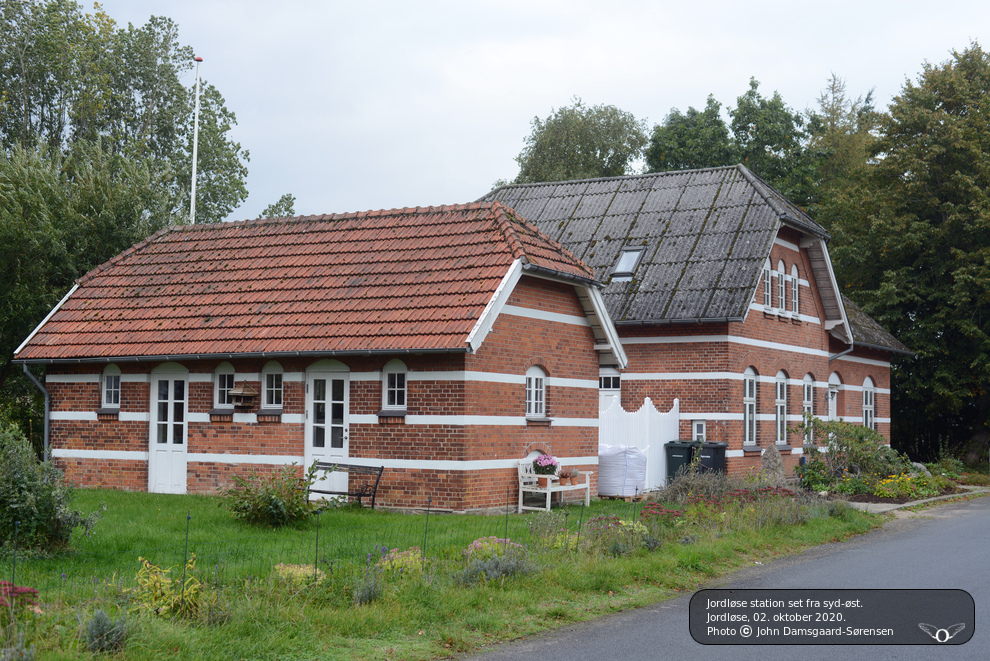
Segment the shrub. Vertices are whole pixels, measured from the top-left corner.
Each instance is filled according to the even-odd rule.
[[[127,637],[127,620],[123,617],[113,621],[103,610],[97,610],[87,624],[85,630],[87,648],[93,653],[114,653],[120,651],[123,647]]]
[[[137,575],[138,586],[132,590],[132,610],[148,612],[163,617],[172,617],[193,618],[199,616],[202,610],[212,611],[216,605],[216,596],[204,596],[201,582],[196,575],[196,557],[194,553],[189,557],[184,570],[184,577],[177,580],[170,576],[171,571],[177,567],[163,569],[143,558],[138,558],[142,566]]]
[[[22,619],[27,614],[36,608],[35,598],[39,592],[33,588],[16,586],[7,581],[0,581],[0,628],[5,629],[11,626],[14,622]]]
[[[485,560],[495,557],[504,556],[511,552],[516,553],[521,553],[525,547],[521,544],[513,542],[509,538],[504,539],[491,536],[490,537],[480,538],[472,542],[463,552],[464,557],[470,561]]]
[[[382,568],[368,562],[362,575],[358,580],[353,593],[355,605],[361,606],[370,604],[380,598],[384,592],[384,581],[382,575]]]
[[[485,559],[473,559],[464,570],[460,578],[461,584],[469,586],[481,582],[488,582],[499,579],[505,579],[518,574],[527,574],[535,569],[522,552],[510,552],[504,555],[494,555]]]
[[[875,430],[862,426],[840,421],[829,421],[806,416],[803,422],[792,430],[803,434],[810,429],[823,452],[812,452],[809,465],[819,461],[825,463],[825,470],[817,467],[813,470],[824,475],[840,476],[847,471],[885,475],[896,474],[909,471],[910,463],[905,456],[890,448],[885,438]]]
[[[378,566],[396,577],[404,577],[408,576],[417,577],[422,576],[425,565],[425,559],[419,546],[414,546],[405,551],[401,551],[397,548],[388,551],[383,545],[382,551],[387,551],[378,562]]]
[[[275,527],[285,526],[303,520],[313,512],[313,505],[309,499],[308,489],[315,481],[316,466],[315,462],[303,475],[299,475],[297,466],[293,464],[265,474],[256,471],[246,478],[235,474],[231,479],[235,486],[220,490],[222,505],[230,511],[234,517],[253,523]]]
[[[52,553],[66,549],[74,528],[83,527],[89,532],[99,516],[98,511],[86,516],[70,508],[72,490],[65,482],[62,473],[50,463],[39,463],[31,445],[16,425],[0,422],[0,538],[7,549],[12,545],[17,523],[17,548],[28,548],[40,553]]]
[[[25,646],[25,637],[22,631],[9,647],[0,648],[0,661],[34,661],[35,655],[33,645],[29,647]]]

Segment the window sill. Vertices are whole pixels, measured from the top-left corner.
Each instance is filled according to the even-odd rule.
[[[526,422],[527,426],[549,427],[552,423],[552,419],[548,417],[527,417]]]
[[[782,445],[778,444],[775,446],[781,455],[787,454],[791,454],[793,450],[792,446],[788,445]]]
[[[119,420],[120,408],[101,408],[96,411],[97,419],[101,421]]]
[[[744,453],[757,454],[761,454],[763,449],[759,446],[753,445],[747,445],[749,446],[744,445],[743,448]]]
[[[407,413],[406,409],[383,409],[377,413],[379,423],[386,423],[390,422],[395,423],[404,423]]]
[[[281,408],[276,409],[272,408],[268,409],[259,409],[256,414],[258,422],[263,422],[276,423],[280,422],[283,411]]]
[[[209,411],[210,421],[213,422],[232,422],[234,412],[234,408],[216,408]]]

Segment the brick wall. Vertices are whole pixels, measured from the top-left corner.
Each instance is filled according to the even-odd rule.
[[[366,418],[350,421],[349,457],[390,462],[421,462],[426,465],[385,469],[377,501],[387,506],[458,511],[504,507],[507,490],[516,503],[517,468],[484,468],[483,463],[520,460],[536,449],[563,457],[597,457],[598,360],[591,328],[503,312],[476,354],[412,355],[338,358],[349,373],[366,375],[349,381],[349,414]],[[215,407],[213,378],[220,361],[189,361],[181,364],[189,373],[187,437],[187,491],[210,493],[229,485],[231,476],[274,470],[278,464],[194,460],[195,454],[263,455],[277,457],[303,457],[305,450],[305,424],[292,420],[243,422],[241,414],[257,412],[264,395],[262,374],[270,359],[229,360],[237,375],[258,375],[248,380],[236,379],[262,393],[250,409],[238,409],[233,417],[209,415]],[[144,453],[148,452],[150,381],[146,375],[155,365],[121,363],[122,375],[146,380],[138,384],[122,377],[120,416],[101,416],[100,420],[64,419],[52,422],[52,448],[60,451],[91,450]],[[546,390],[547,414],[552,418],[589,419],[589,426],[533,424],[410,424],[401,417],[374,417],[383,408],[381,380],[365,376],[380,373],[388,362],[398,357],[415,377],[408,380],[406,416],[507,416],[520,422],[525,415],[525,373],[533,364],[542,367],[551,381]],[[58,459],[71,482],[84,486],[144,490],[148,484],[147,460],[62,457]],[[512,292],[510,306],[583,318],[584,312],[572,286],[524,276]],[[53,410],[75,417],[94,417],[100,406],[100,385],[94,382],[60,383],[52,381],[47,386],[52,395]],[[306,416],[305,382],[286,378],[283,383],[283,416]],[[514,383],[422,378],[430,372],[461,372],[466,371],[510,375]],[[289,359],[278,361],[284,375],[303,374],[315,363],[313,359]],[[98,375],[99,366],[50,366],[48,375]],[[441,470],[428,465],[439,461],[479,462],[478,470]],[[585,380],[589,387],[567,387],[553,384],[553,378]],[[596,462],[577,465],[596,488]],[[127,414],[144,418],[139,421],[119,419]]]

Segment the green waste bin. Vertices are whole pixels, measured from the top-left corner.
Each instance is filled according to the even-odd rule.
[[[725,473],[725,456],[728,443],[722,442],[705,442],[695,451],[700,453],[699,468],[700,472],[708,472]]]
[[[665,446],[666,450],[667,468],[667,478],[668,482],[675,477],[678,471],[682,467],[690,464],[694,459],[695,452],[701,443],[683,440],[669,441]]]

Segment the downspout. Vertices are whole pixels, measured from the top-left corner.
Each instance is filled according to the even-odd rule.
[[[24,372],[29,378],[44,395],[44,403],[43,442],[43,461],[47,463],[50,459],[49,434],[50,408],[50,394],[42,384],[29,369],[27,363],[22,363],[22,367]]]
[[[830,363],[839,358],[852,352],[856,348],[852,343],[848,349],[828,357],[828,362]]]

